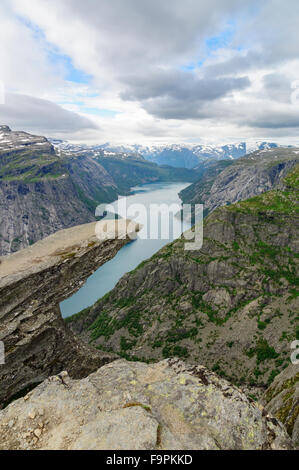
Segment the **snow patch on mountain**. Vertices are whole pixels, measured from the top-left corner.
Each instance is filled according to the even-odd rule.
[[[149,161],[156,163],[161,166],[166,165],[176,167],[191,169],[210,160],[233,160],[258,150],[266,150],[279,147],[278,143],[262,141],[232,143],[224,145],[182,144],[169,144],[146,146],[136,144],[128,145],[114,145],[107,143],[97,145],[89,146],[85,144],[73,144],[60,140],[50,139],[57,151],[68,153],[87,153],[91,156],[98,157],[111,157],[116,156],[119,158],[143,158]]]

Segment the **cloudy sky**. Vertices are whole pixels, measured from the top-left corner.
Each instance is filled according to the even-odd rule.
[[[13,128],[84,143],[104,142],[149,144],[156,143],[225,143],[243,140],[272,140],[284,143],[299,143],[299,4],[296,0],[131,0],[0,0],[0,101],[5,88],[4,98],[0,103],[0,123],[9,125]]]

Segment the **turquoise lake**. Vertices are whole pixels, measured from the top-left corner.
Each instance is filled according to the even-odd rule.
[[[161,222],[155,217],[149,209],[151,204],[176,204],[181,205],[181,200],[177,194],[191,183],[180,183],[156,183],[148,184],[132,188],[132,194],[126,198],[126,205],[132,209],[136,207],[135,204],[140,204],[146,208],[146,212],[142,214],[137,214],[134,220],[142,224],[143,228],[139,234],[137,239],[129,243],[120,250],[115,257],[103,265],[92,275],[87,280],[77,293],[60,304],[61,313],[64,318],[72,315],[92,305],[99,299],[114,288],[117,283],[124,274],[133,270],[143,261],[151,257],[164,246],[180,236],[185,231],[191,227],[188,222],[181,222],[180,218],[176,217],[171,218],[172,221],[170,225],[171,230],[167,239],[153,239],[145,237],[146,230],[155,232],[161,226]],[[112,204],[116,212],[119,208],[117,200]],[[118,212],[121,218],[127,214]]]

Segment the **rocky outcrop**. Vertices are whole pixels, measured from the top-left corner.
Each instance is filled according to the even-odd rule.
[[[95,234],[96,223],[94,223],[60,231],[28,248],[10,256],[0,258],[0,340],[5,344],[5,365],[0,365],[0,406],[44,380],[49,376],[67,369],[72,377],[79,378],[86,376],[101,365],[114,359],[114,355],[101,353],[80,342],[72,333],[61,318],[59,303],[77,291],[87,278],[101,265],[113,257],[122,246],[131,240],[129,233],[139,229],[135,223],[128,228],[125,220],[117,221],[117,233],[120,238],[99,240]],[[103,222],[98,225],[109,228],[114,221]]]
[[[299,449],[299,364],[290,364],[283,372],[279,374],[264,395],[262,401],[266,407],[266,409],[283,422],[289,434],[292,436],[295,447]]]
[[[282,425],[261,406],[256,404],[236,388],[201,366],[189,366],[176,359],[172,359],[151,365],[120,360],[104,366],[88,377],[78,381],[71,380],[66,372],[48,379],[23,398],[13,403],[0,413],[0,449],[93,450],[197,450],[203,449],[216,450],[222,449],[243,450],[261,449],[265,450],[292,449],[291,441]]]
[[[179,196],[185,204],[190,204],[194,205],[203,203],[205,198],[208,196],[215,181],[218,175],[235,162],[231,160],[222,160],[224,161],[208,162],[202,169],[202,173],[197,181],[180,192]],[[208,209],[206,209],[205,213],[208,213]]]
[[[231,162],[225,162],[213,163],[209,165],[201,178],[195,183],[181,192],[180,195],[184,203],[199,204],[204,204],[204,209],[206,214],[211,212],[219,207],[232,204],[266,192],[279,185],[281,181],[291,169],[298,161],[298,149],[282,148],[274,148],[272,149],[260,150]]]
[[[196,364],[200,363],[237,384],[266,388],[274,378],[289,362],[290,344],[296,337],[296,312],[299,306],[297,285],[298,273],[298,239],[299,221],[297,213],[298,196],[296,189],[292,189],[293,179],[298,188],[298,171],[294,171],[289,178],[285,191],[272,191],[238,204],[216,210],[205,220],[203,246],[201,250],[185,251],[185,239],[178,240],[167,246],[131,273],[125,275],[110,293],[70,324],[72,329],[88,342],[107,351],[111,351],[133,359],[159,360],[173,356],[178,356]]]

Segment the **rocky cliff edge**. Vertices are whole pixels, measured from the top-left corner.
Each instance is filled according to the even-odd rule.
[[[0,258],[0,339],[5,345],[5,365],[0,365],[0,407],[29,390],[50,376],[67,369],[72,377],[77,378],[85,377],[105,363],[115,359],[116,355],[103,353],[82,344],[67,327],[61,317],[59,303],[76,292],[95,270],[114,256],[120,248],[130,241],[132,234],[139,230],[139,225],[124,220],[116,221],[117,227],[115,239],[97,239],[95,231],[97,227],[109,232],[114,221],[93,223],[61,231],[16,254]]]

